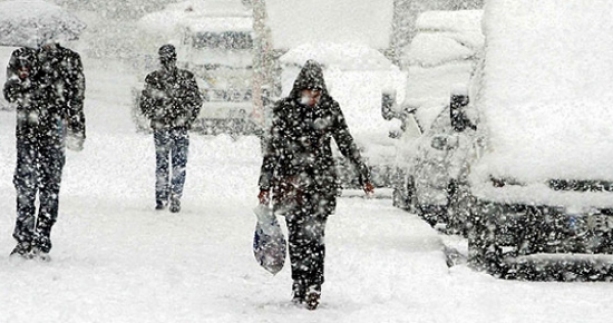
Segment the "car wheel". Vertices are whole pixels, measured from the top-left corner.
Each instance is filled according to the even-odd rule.
[[[453,195],[449,196],[448,230],[452,233],[461,235],[467,238],[467,223],[470,212],[470,209],[474,203],[474,199],[470,193],[467,185],[458,184],[453,192]]]
[[[499,207],[493,203],[487,202],[478,202],[472,210],[469,217],[468,230],[468,259],[470,264],[477,269],[484,270],[493,275],[499,277],[506,276],[506,267],[502,261],[502,250],[499,245],[497,239],[497,220],[501,211]]]

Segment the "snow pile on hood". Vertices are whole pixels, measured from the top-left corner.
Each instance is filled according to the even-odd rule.
[[[452,88],[457,84],[466,84],[469,80],[473,66],[473,61],[459,61],[429,68],[425,68],[418,66],[412,66],[409,70],[409,78],[406,85],[406,89],[407,97],[403,105],[405,108],[410,110],[415,109],[415,114],[419,121],[420,125],[424,130],[429,128],[434,120],[449,103]]]
[[[429,66],[434,66],[443,64],[450,61],[463,60],[472,56],[479,49],[483,47],[484,39],[481,29],[482,10],[461,10],[459,11],[430,11],[422,13],[418,18],[416,25],[417,33],[401,59],[404,66],[414,65]]]
[[[491,174],[503,177],[508,176],[527,181],[539,181],[551,178],[574,179],[613,179],[613,130],[611,126],[613,115],[612,103],[613,65],[613,21],[610,15],[613,10],[613,3],[605,0],[591,1],[587,3],[566,1],[499,0],[487,2],[484,24],[487,40],[482,92],[477,107],[482,111],[488,131],[490,154],[479,163]]]
[[[167,5],[164,10],[148,14],[142,17],[138,22],[139,29],[154,34],[159,33],[166,34],[175,32],[179,29],[186,28],[199,31],[216,31],[239,30],[248,31],[252,30],[252,16],[250,11],[237,0],[217,0],[199,1],[191,0]]]
[[[418,33],[413,39],[402,58],[402,63],[408,71],[408,80],[406,84],[406,99],[402,105],[403,109],[416,110],[416,115],[423,129],[429,129],[432,123],[449,102],[451,89],[458,84],[467,84],[474,67],[477,54],[482,48],[484,41],[484,37],[481,31],[482,10],[464,10],[462,11],[435,11],[425,12],[420,15],[417,22]]]

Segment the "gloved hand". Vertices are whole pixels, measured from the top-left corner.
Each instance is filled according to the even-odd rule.
[[[261,205],[268,205],[270,202],[270,194],[269,190],[260,190],[259,194],[258,195],[258,199]]]
[[[66,148],[73,151],[79,152],[83,150],[85,138],[78,136],[70,135],[70,134],[66,136]]]
[[[374,195],[375,191],[375,189],[372,183],[370,182],[365,182],[363,185],[363,189],[366,194],[368,197],[372,197]]]

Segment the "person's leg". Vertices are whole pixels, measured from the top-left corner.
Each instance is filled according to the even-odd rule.
[[[291,264],[295,301],[306,301],[309,308],[313,309],[317,307],[321,290],[321,286],[324,281],[324,266],[325,250],[324,237],[325,227],[329,213],[324,211],[316,205],[321,205],[322,201],[313,199],[308,199],[306,203],[302,204],[286,214],[286,222],[288,229],[288,234],[289,252]],[[310,299],[309,294],[313,294]]]
[[[307,284],[306,280],[307,276],[306,268],[303,265],[306,251],[303,245],[303,232],[302,228],[305,220],[305,214],[302,208],[302,201],[299,200],[298,192],[291,178],[286,178],[285,180],[277,182],[273,187],[273,202],[275,214],[284,216],[288,232],[288,242],[289,256],[291,264],[291,274],[293,281],[292,289],[293,293],[293,302],[298,304],[304,302],[305,293]]]
[[[40,205],[36,229],[37,235],[36,247],[38,252],[45,254],[49,253],[52,246],[50,238],[51,230],[57,219],[59,207],[59,197],[62,173],[65,162],[65,150],[63,142],[61,138],[44,138],[41,142],[41,153],[39,159],[40,168],[39,183],[39,191]]]
[[[297,303],[301,303],[304,301],[306,290],[308,284],[307,280],[308,276],[308,269],[305,265],[307,256],[306,254],[307,250],[305,247],[304,230],[305,215],[297,208],[295,208],[285,213],[285,218],[288,231],[288,243],[289,255],[291,266],[291,276],[293,280],[292,290],[293,292],[293,302]]]
[[[154,141],[156,153],[156,182],[155,187],[156,209],[162,209],[166,206],[168,202],[170,186],[169,183],[169,175],[170,151],[171,143],[169,135],[169,130],[165,129],[154,130]]]
[[[170,199],[172,212],[180,212],[180,201],[183,194],[183,190],[186,177],[186,167],[189,149],[189,134],[187,130],[183,129],[177,129],[173,131],[172,160],[172,169],[171,192],[171,197]]]
[[[17,215],[16,224],[13,232],[13,236],[17,241],[17,245],[11,255],[17,254],[23,256],[28,255],[35,238],[35,203],[38,186],[38,172],[37,168],[38,160],[38,148],[35,137],[30,133],[20,133],[17,139],[17,159],[13,182],[16,189],[16,195]]]
[[[304,230],[305,242],[306,256],[304,260],[305,267],[307,268],[306,279],[305,302],[308,308],[312,310],[318,308],[321,291],[321,286],[324,282],[325,241],[325,229],[328,217],[334,210],[336,202],[334,197],[324,197],[319,194],[315,194],[309,197],[309,202],[306,209],[309,214],[303,226]]]

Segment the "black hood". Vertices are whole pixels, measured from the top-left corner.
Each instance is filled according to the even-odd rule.
[[[317,62],[313,60],[309,60],[305,62],[305,63],[295,81],[291,92],[289,97],[296,98],[300,98],[300,92],[305,89],[314,89],[314,88],[322,90],[322,96],[327,96],[328,94],[323,75],[323,70],[321,65]]]

